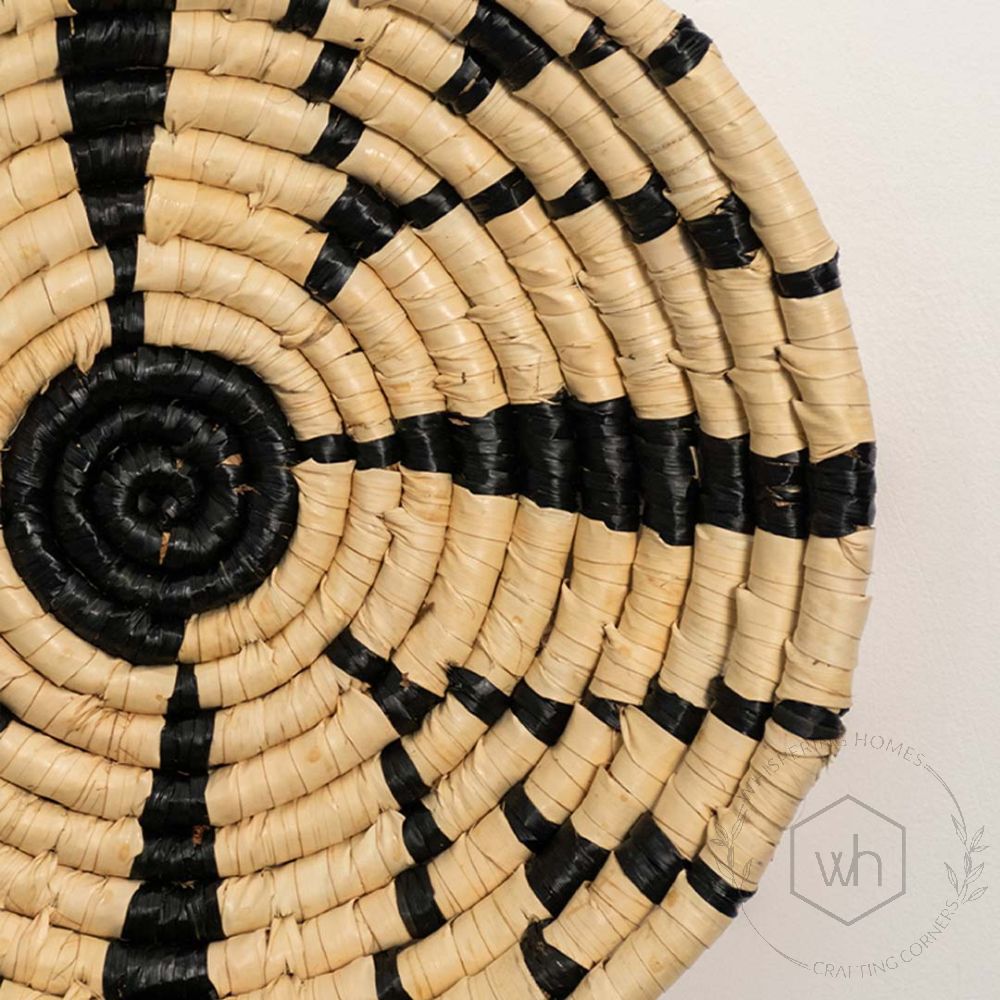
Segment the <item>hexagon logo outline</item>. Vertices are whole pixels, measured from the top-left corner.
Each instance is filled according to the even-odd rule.
[[[790,894],[799,899],[845,926],[852,926],[906,894],[906,827],[851,794],[846,794],[807,817],[793,824],[789,830],[790,856]],[[795,834],[801,828],[846,802],[850,802],[899,830],[901,841],[901,887],[896,893],[866,910],[862,913],[848,920],[809,897],[797,891],[795,884]]]

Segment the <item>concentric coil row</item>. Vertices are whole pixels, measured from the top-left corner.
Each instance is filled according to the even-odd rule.
[[[781,835],[837,745],[866,614],[872,543],[874,430],[831,241],[794,167],[707,37],[656,0],[399,0],[390,7],[324,0],[141,0],[4,0],[0,12],[0,432],[4,444],[0,584],[0,998],[454,1000],[561,997],[618,1000],[658,997],[716,939],[756,887]]]

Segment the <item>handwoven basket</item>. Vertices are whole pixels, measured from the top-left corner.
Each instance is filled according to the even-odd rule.
[[[657,998],[720,935],[755,888],[796,808],[837,747],[868,604],[875,447],[867,395],[838,277],[837,252],[788,156],[702,32],[656,0],[290,0],[61,0],[0,0],[0,438],[4,445],[0,608],[0,999],[488,1000]]]

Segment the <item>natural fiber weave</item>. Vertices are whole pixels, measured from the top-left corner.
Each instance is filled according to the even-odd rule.
[[[0,999],[502,1000],[549,997],[624,1000],[659,997],[717,938],[757,886],[798,805],[837,748],[868,607],[874,512],[874,429],[831,240],[792,162],[703,33],[657,0],[180,0],[0,0],[0,440],[4,441],[0,598]]]

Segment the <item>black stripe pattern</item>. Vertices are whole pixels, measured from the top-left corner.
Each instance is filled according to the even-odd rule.
[[[86,374],[74,369],[56,379],[26,416],[3,460],[3,527],[18,570],[47,610],[106,651],[148,664],[175,662],[186,617],[249,592],[276,565],[294,525],[297,502],[290,467],[305,460],[441,472],[476,494],[523,495],[543,507],[582,512],[617,531],[635,531],[641,520],[670,545],[690,545],[698,520],[748,534],[756,527],[788,538],[843,537],[874,523],[875,447],[866,442],[835,458],[810,465],[806,452],[770,458],[750,453],[748,439],[719,440],[700,433],[694,416],[670,421],[638,421],[624,399],[589,405],[563,397],[471,419],[438,412],[402,420],[391,437],[357,445],[341,434],[297,442],[258,384],[193,353],[146,348],[143,298],[136,294],[137,236],[144,231],[145,188],[154,125],[164,123],[172,0],[78,0],[77,17],[56,22],[56,48],[74,135],[67,141],[91,232],[112,258],[116,294],[107,303],[114,347]],[[130,873],[143,883],[130,901],[121,938],[109,947],[102,986],[106,998],[217,998],[208,974],[207,942],[224,938],[206,795],[216,712],[202,709],[193,666],[181,664],[160,737],[160,765],[140,820],[145,844]],[[404,813],[403,841],[415,864],[394,881],[399,914],[411,938],[426,937],[445,923],[427,864],[452,844],[423,800],[430,790],[406,750],[406,741],[442,698],[409,682],[390,661],[366,648],[347,628],[332,641],[327,653],[339,667],[366,685],[400,737],[380,754],[383,777]],[[337,298],[358,264],[387,247],[405,223],[426,230],[464,204],[447,181],[400,208],[353,179],[318,225],[329,235],[305,285],[324,303]],[[460,40],[469,47],[461,66],[435,96],[459,115],[473,114],[500,81],[515,92],[535,80],[557,56],[541,38],[492,0],[480,0]],[[499,805],[512,833],[533,855],[526,867],[528,882],[549,914],[557,914],[582,882],[594,877],[610,852],[538,811],[521,781]],[[751,893],[729,884],[701,861],[687,864],[650,815],[645,815],[614,854],[623,872],[650,902],[659,903],[683,869],[695,893],[730,917]],[[573,706],[542,697],[523,680],[510,697],[475,673],[457,665],[449,671],[447,695],[488,728],[509,709],[533,737],[552,747],[567,724]],[[802,702],[752,703],[719,683],[710,712],[732,729],[758,741],[769,717],[804,740],[837,740],[844,730],[838,714]],[[747,207],[733,194],[708,216],[684,224],[706,267],[716,270],[749,266],[760,248]],[[547,942],[544,924],[533,924],[520,940],[522,958],[538,988],[549,997],[568,997],[587,971]],[[652,241],[679,224],[662,178],[653,173],[641,189],[615,203],[635,243]],[[712,43],[686,17],[647,61],[654,80],[671,87],[700,66]],[[641,710],[665,732],[690,744],[706,713],[653,682]],[[326,42],[298,95],[316,103],[333,99],[358,57],[355,51]],[[537,192],[518,169],[467,201],[482,226],[527,205]],[[306,160],[337,168],[358,147],[365,125],[331,106],[325,130]],[[838,257],[801,272],[775,275],[776,291],[786,300],[819,297],[840,288]],[[556,221],[584,212],[609,196],[600,178],[590,171],[543,209]],[[578,70],[590,69],[622,50],[594,20],[567,61]],[[328,0],[291,0],[278,28],[315,36],[328,12]],[[407,1000],[395,949],[373,958],[379,1000]],[[586,694],[582,705],[609,728],[620,728],[624,705]],[[99,501],[86,492],[112,467],[121,488]],[[193,464],[222,476],[222,487],[184,472]],[[253,540],[230,565],[224,555],[243,541],[240,528]],[[153,419],[166,430],[163,442],[148,443]],[[239,400],[215,387],[240,384]],[[0,706],[0,731],[12,719]],[[200,501],[203,522],[188,516]]]

